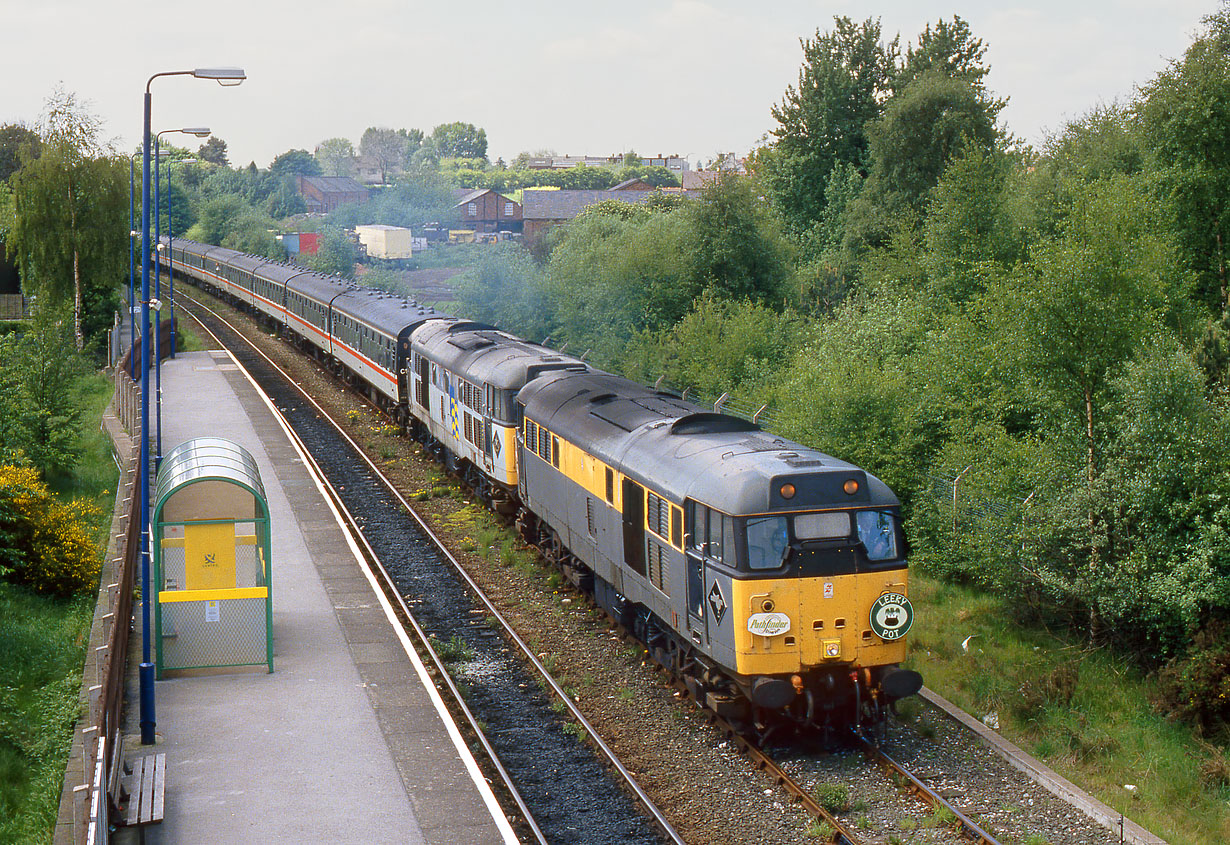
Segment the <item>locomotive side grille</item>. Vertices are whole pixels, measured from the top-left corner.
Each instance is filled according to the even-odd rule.
[[[647,575],[651,584],[665,595],[669,595],[669,557],[662,545],[651,539],[648,543]]]

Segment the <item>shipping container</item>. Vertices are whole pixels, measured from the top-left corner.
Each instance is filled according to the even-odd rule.
[[[364,225],[354,227],[359,240],[364,246],[369,257],[381,259],[406,259],[413,256],[411,229],[382,225]]]

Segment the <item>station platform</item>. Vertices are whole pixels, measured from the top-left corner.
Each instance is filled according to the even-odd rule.
[[[189,439],[221,436],[242,446],[257,460],[270,513],[274,670],[196,670],[155,682],[156,744],[141,746],[136,668],[141,659],[140,606],[129,661],[124,728],[125,757],[166,752],[165,821],[143,829],[148,843],[263,842],[515,843],[516,837],[411,649],[393,623],[306,464],[258,390],[224,351],[182,353],[162,364],[162,453]],[[138,832],[120,827],[112,841],[136,842]]]

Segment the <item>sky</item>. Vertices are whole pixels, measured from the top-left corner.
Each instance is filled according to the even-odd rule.
[[[145,84],[154,73],[218,66],[241,66],[249,79],[237,88],[179,75],[152,81],[153,130],[206,125],[228,145],[231,164],[267,167],[276,155],[291,149],[312,149],[325,138],[346,137],[356,145],[368,126],[430,130],[441,122],[464,121],[486,129],[489,159],[511,159],[519,153],[680,155],[697,166],[723,152],[747,153],[776,125],[770,110],[797,80],[802,58],[800,39],[832,28],[834,17],[879,18],[885,36],[913,44],[926,24],[960,15],[986,46],[989,90],[1009,102],[1000,120],[1013,135],[1035,145],[1100,104],[1126,100],[1187,48],[1218,0],[1002,0],[883,0],[876,4],[831,0],[628,0],[604,4],[554,0],[364,0],[353,4],[329,0],[215,0],[208,2],[126,0],[6,0],[0,49],[0,123],[36,124],[57,86],[75,94],[102,123],[103,136],[125,153],[138,149]],[[200,140],[171,134],[165,140],[195,149]]]

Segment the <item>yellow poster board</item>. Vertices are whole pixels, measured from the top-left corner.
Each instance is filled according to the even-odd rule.
[[[236,585],[236,563],[234,523],[195,524],[189,523],[184,526],[185,565],[185,590],[233,589]]]

